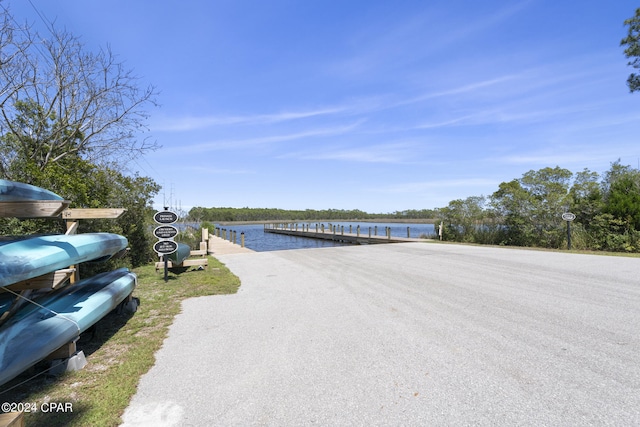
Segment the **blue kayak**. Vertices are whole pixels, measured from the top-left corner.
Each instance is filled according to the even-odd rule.
[[[0,327],[0,385],[4,384],[31,366],[45,358],[53,352],[71,341],[114,309],[135,289],[137,276],[124,267],[111,272],[100,274],[46,295],[36,301],[40,306],[30,303],[21,309]]]
[[[126,248],[128,244],[127,239],[120,235],[109,233],[86,233],[75,235],[58,235],[27,237],[22,237],[6,240],[0,240],[0,287],[6,286],[46,274],[69,266],[88,261],[105,260]]]
[[[0,290],[0,316],[10,309],[11,306],[15,299],[16,298],[14,294],[7,292],[3,292],[3,290]]]
[[[33,185],[0,179],[0,201],[50,200],[63,200],[62,197],[50,191]]]

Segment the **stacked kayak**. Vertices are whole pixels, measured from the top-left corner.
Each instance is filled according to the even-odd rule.
[[[103,261],[125,249],[129,243],[125,237],[110,233],[87,233],[75,235],[61,235],[22,237],[0,241],[0,287],[5,286],[36,277],[73,265],[89,261]]]
[[[48,190],[28,184],[21,183],[0,179],[0,217],[36,218],[58,216],[70,203],[58,195]]]
[[[132,292],[136,285],[136,275],[124,268],[94,276],[35,300],[37,304],[30,304],[19,311],[0,327],[0,385],[12,379],[26,369],[45,358],[60,347],[68,343],[98,321],[115,308]]]
[[[42,200],[40,201],[49,200],[63,200],[62,197],[48,190],[28,184],[1,179],[0,180],[0,201],[27,201]]]
[[[124,268],[96,275],[62,287],[47,291],[15,291],[16,285],[23,289],[29,281],[84,262],[93,261],[105,261],[127,249],[128,242],[125,237],[111,233],[84,233],[86,234],[0,237],[0,339],[0,386],[77,337],[124,301],[134,290],[137,281],[136,274]],[[26,184],[0,180],[0,204],[25,203],[32,201],[50,201],[63,200],[60,196],[47,190]],[[13,306],[19,300],[23,304]]]

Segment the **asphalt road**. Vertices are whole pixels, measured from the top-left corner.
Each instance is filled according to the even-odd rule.
[[[513,426],[640,425],[640,259],[426,243],[410,243],[223,255],[219,257],[243,282],[238,294],[186,300],[157,356],[156,365],[142,378],[138,392],[123,417],[126,426],[251,426],[367,426],[371,425],[438,426]]]

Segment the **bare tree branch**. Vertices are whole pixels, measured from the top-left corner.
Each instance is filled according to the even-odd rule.
[[[156,91],[154,86],[142,87],[138,78],[120,62],[108,47],[96,53],[88,52],[78,37],[66,31],[59,31],[52,25],[48,38],[43,38],[28,27],[18,27],[6,9],[0,12],[0,155],[0,173],[6,174],[17,157],[26,156],[42,169],[69,156],[77,156],[100,164],[115,159],[130,159],[158,147],[140,135],[146,130],[147,108],[156,106]]]

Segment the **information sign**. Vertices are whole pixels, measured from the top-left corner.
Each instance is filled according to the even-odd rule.
[[[154,251],[161,255],[167,255],[173,253],[177,251],[178,245],[175,241],[171,240],[160,240],[154,244]]]
[[[155,222],[161,224],[171,224],[175,223],[178,219],[178,215],[176,213],[171,211],[166,210],[164,211],[160,211],[155,214],[154,217]]]
[[[571,221],[575,220],[576,216],[575,214],[568,212],[566,212],[562,214],[562,219],[566,221]]]
[[[178,230],[176,227],[169,225],[161,225],[163,226],[156,227],[153,232],[154,236],[160,239],[164,240],[168,239],[172,239],[178,234]]]

